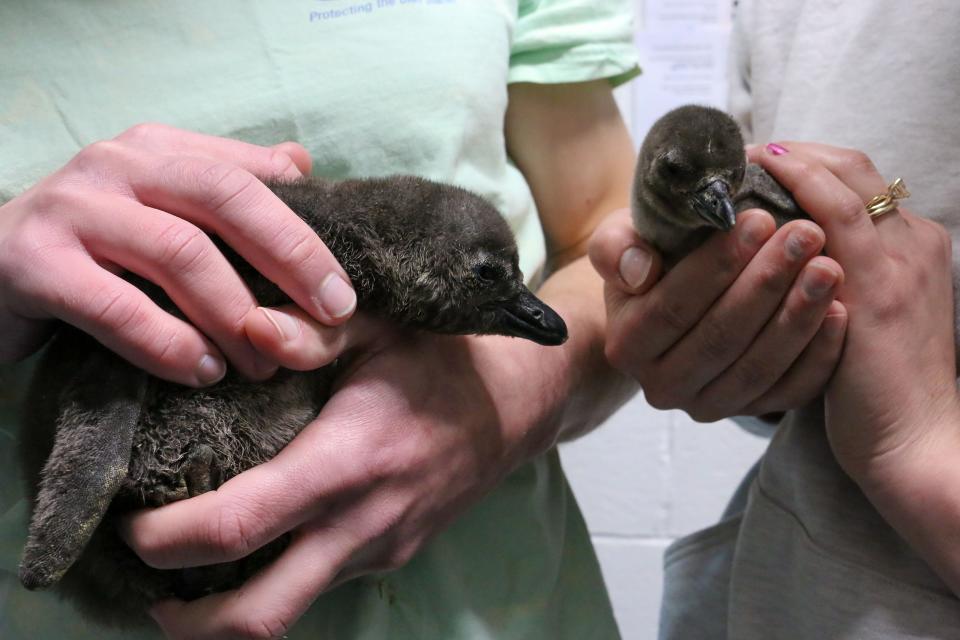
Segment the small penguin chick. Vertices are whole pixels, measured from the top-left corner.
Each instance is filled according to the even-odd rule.
[[[670,111],[653,124],[641,147],[635,172],[632,210],[634,225],[640,235],[660,251],[666,266],[670,267],[699,245],[715,230],[728,231],[736,224],[736,214],[748,208],[759,207],[770,211],[780,225],[791,219],[808,217],[797,205],[792,196],[758,165],[747,163],[743,140],[738,125],[729,115],[717,109],[695,105],[687,105]]]

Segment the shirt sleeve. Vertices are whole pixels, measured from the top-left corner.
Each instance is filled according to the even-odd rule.
[[[625,82],[640,74],[633,38],[633,6],[630,0],[520,0],[518,18],[513,36],[508,81],[548,84],[608,79],[614,87]]]

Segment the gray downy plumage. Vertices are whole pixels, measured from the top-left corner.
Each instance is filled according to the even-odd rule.
[[[232,477],[275,456],[317,414],[329,396],[337,369],[336,364],[309,372],[280,371],[268,381],[253,384],[231,371],[218,385],[198,390],[159,380],[133,367],[75,328],[62,327],[42,358],[26,398],[20,450],[28,492],[35,502],[20,571],[21,582],[29,589],[55,587],[91,618],[107,625],[132,626],[148,622],[145,611],[156,600],[174,597],[190,599],[236,587],[280,553],[288,542],[286,535],[237,562],[180,570],[156,570],[144,564],[122,541],[116,532],[117,518],[129,510],[166,504],[212,490]],[[462,189],[410,176],[336,182],[309,180],[269,183],[272,190],[319,234],[351,278],[361,310],[412,328],[451,334],[496,334],[519,337],[550,345],[561,344],[568,336],[563,320],[524,286],[512,233],[496,209],[480,197]],[[222,243],[218,243],[261,304],[275,306],[291,300]],[[129,277],[165,310],[180,315],[163,290],[137,277]]]
[[[743,140],[737,123],[725,112],[705,106],[687,105],[668,112],[653,125],[641,146],[635,174],[632,208],[634,224],[639,234],[659,250],[667,267],[672,266],[717,230],[728,231],[735,225],[736,215],[746,209],[759,207],[770,212],[779,226],[795,218],[808,218],[789,193],[759,165],[747,163]]]

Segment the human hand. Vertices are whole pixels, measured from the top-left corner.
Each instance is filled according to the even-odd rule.
[[[661,278],[659,255],[634,232],[627,209],[612,213],[593,234],[589,250],[591,261],[605,281],[605,298],[608,316],[606,354],[612,364],[639,381],[649,404],[660,409],[681,408],[697,421],[712,421],[735,415],[760,415],[798,407],[820,394],[840,355],[846,324],[846,310],[834,298],[844,272],[834,260],[818,254],[824,246],[824,234],[812,221],[794,220],[777,230],[770,214],[756,209],[740,213],[734,231],[714,235]]]
[[[157,376],[197,387],[220,380],[225,370],[224,355],[245,375],[259,379],[270,375],[283,360],[271,360],[256,351],[244,332],[245,320],[252,314],[262,315],[253,296],[205,232],[215,233],[315,318],[330,326],[340,324],[352,311],[355,298],[344,272],[316,234],[254,176],[295,178],[310,171],[310,159],[303,147],[290,142],[267,148],[148,123],[131,128],[110,141],[97,142],[81,150],[66,166],[0,208],[0,331],[5,337],[0,347],[0,363],[27,356],[44,342],[52,319],[59,319],[82,329],[131,362]],[[134,272],[162,286],[190,323],[162,311],[145,294],[119,276],[124,271]]]
[[[909,486],[907,475],[935,463],[932,453],[958,449],[957,426],[960,422],[956,385],[950,236],[942,227],[903,208],[874,220],[867,215],[864,204],[888,188],[868,157],[857,151],[806,143],[787,142],[782,144],[790,153],[775,155],[754,150],[755,159],[797,197],[798,203],[825,229],[827,252],[841,264],[847,276],[837,296],[850,313],[844,353],[826,392],[826,425],[832,449],[842,467],[870,493],[886,490],[890,485]]]
[[[320,415],[275,458],[226,482],[217,491],[135,515],[124,532],[127,542],[151,567],[172,568],[235,560],[289,530],[294,539],[282,556],[236,591],[212,595],[189,603],[167,600],[151,611],[166,634],[173,638],[280,637],[320,593],[353,576],[400,567],[431,537],[492,487],[535,448],[542,450],[552,441],[530,425],[545,423],[537,413],[541,396],[558,387],[549,377],[558,370],[563,348],[545,348],[525,341],[494,337],[449,337],[384,330],[372,343],[363,345],[363,359],[353,364]],[[358,315],[347,324],[349,333],[368,318]]]

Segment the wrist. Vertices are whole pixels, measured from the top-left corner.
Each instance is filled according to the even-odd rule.
[[[548,450],[559,441],[577,437],[598,426],[635,393],[638,388],[635,381],[611,367],[604,354],[606,321],[601,279],[583,256],[554,273],[537,293],[561,315],[569,327],[569,339],[562,346],[548,347],[510,338],[483,338],[482,343],[488,347],[490,370],[498,373],[490,382],[511,408],[501,411],[506,440],[516,454],[515,466]]]
[[[939,466],[941,462],[954,462],[960,459],[960,403],[954,390],[936,403],[932,398],[913,411],[905,411],[881,425],[860,424],[858,430],[871,432],[876,436],[871,447],[861,446],[859,451],[836,451],[839,462],[844,469],[865,492],[894,496],[910,484],[921,481],[930,473],[930,469]]]
[[[956,594],[960,595],[960,550],[954,542],[960,537],[960,437],[957,421],[930,423],[930,435],[902,448],[868,470],[853,477],[868,499],[884,519],[929,565]]]

